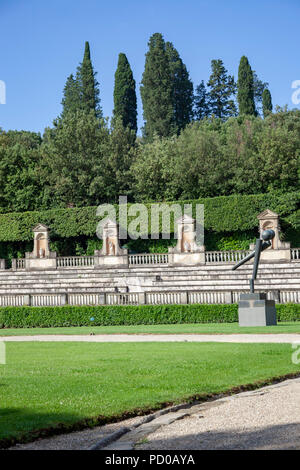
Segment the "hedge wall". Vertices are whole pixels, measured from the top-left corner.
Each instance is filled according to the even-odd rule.
[[[268,208],[278,213],[284,226],[300,230],[300,191],[286,194],[271,193],[252,195],[242,195],[226,196],[188,201],[177,201],[182,206],[188,203],[192,203],[194,209],[197,203],[205,205],[205,230],[216,232],[230,232],[251,230],[258,227],[257,214]],[[33,239],[32,227],[38,223],[43,223],[49,226],[51,230],[51,237],[57,239],[84,236],[91,237],[95,236],[96,227],[100,219],[96,215],[96,207],[83,207],[68,209],[55,209],[43,211],[35,211],[29,212],[0,214],[0,242],[25,242]],[[171,226],[172,233],[175,226]]]
[[[178,324],[183,323],[230,323],[238,321],[238,304],[211,305],[205,304],[192,304],[194,305],[130,306],[73,306],[51,307],[4,307],[0,308],[0,328],[50,327],[120,325]],[[300,321],[300,304],[279,304],[277,307],[277,316],[279,321]]]

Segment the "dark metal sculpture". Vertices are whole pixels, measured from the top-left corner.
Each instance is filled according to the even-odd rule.
[[[268,230],[264,230],[261,234],[261,238],[257,239],[256,240],[255,250],[248,255],[234,266],[231,270],[235,270],[252,258],[254,257],[254,261],[252,278],[250,280],[250,292],[254,294],[254,283],[257,276],[258,267],[260,258],[261,252],[271,246],[271,241],[275,236],[275,232],[269,228]]]

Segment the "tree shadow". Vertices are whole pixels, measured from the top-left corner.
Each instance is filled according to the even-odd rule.
[[[284,450],[300,449],[300,423],[292,423],[284,425],[276,425],[268,427],[263,427],[249,431],[240,429],[229,431],[208,431],[180,436],[161,439],[149,439],[149,443],[137,448],[138,449],[148,450],[221,450]]]
[[[100,416],[87,418],[83,416],[65,412],[57,413],[40,413],[35,410],[18,408],[0,408],[0,449],[8,448],[18,443],[22,443],[33,442],[34,440],[82,430],[99,425],[107,424],[108,418],[104,416]]]

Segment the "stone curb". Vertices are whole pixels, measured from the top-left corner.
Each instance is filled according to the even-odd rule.
[[[101,448],[106,446],[110,444],[129,431],[130,431],[130,428],[126,427],[121,427],[120,429],[103,438],[102,439],[92,446],[87,449],[90,450],[100,450]]]
[[[175,405],[174,406],[163,409],[142,418],[140,422],[136,424],[131,427],[123,427],[116,431],[103,438],[87,449],[90,450],[100,450],[106,447],[114,442],[120,438],[125,434],[134,430],[145,424],[147,424],[155,419],[168,413],[174,412],[190,407],[191,405],[187,403],[183,404]]]

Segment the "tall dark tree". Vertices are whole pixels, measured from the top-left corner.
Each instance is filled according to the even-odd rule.
[[[146,139],[151,140],[155,134],[161,137],[170,136],[174,131],[173,94],[173,86],[171,73],[164,39],[161,33],[156,33],[151,36],[148,44],[149,49],[146,55],[145,66],[140,89],[143,106],[143,114],[145,122],[143,131]]]
[[[100,107],[99,88],[99,84],[96,79],[97,72],[94,71],[93,66],[91,60],[89,43],[85,42],[85,48],[84,57],[82,62],[79,66],[77,70],[77,80],[80,85],[81,91],[81,106],[84,111],[88,113],[93,110],[98,118],[102,116],[102,111]]]
[[[267,88],[263,91],[262,98],[263,116],[265,117],[270,113],[271,113],[273,108],[271,95],[270,91]]]
[[[237,98],[239,107],[239,111],[240,115],[256,115],[256,113],[254,98],[254,81],[253,72],[246,56],[242,56],[239,66],[237,88],[238,89]]]
[[[222,60],[212,60],[211,63],[212,72],[207,85],[209,89],[209,109],[210,113],[223,120],[231,116],[236,115],[236,106],[233,98],[236,91],[236,85],[233,76],[229,75],[224,65]]]
[[[200,120],[208,116],[209,114],[208,94],[203,79],[200,84],[196,87],[196,92],[194,98],[194,117],[196,120]]]
[[[175,125],[178,133],[192,120],[193,114],[193,84],[189,77],[189,74],[185,65],[179,55],[178,51],[176,50],[171,42],[166,42],[166,51],[169,61],[171,76],[173,84],[173,105]]]
[[[117,69],[115,73],[114,98],[114,109],[113,113],[115,118],[120,118],[124,127],[130,126],[128,127],[137,132],[137,103],[135,86],[136,86],[130,65],[125,54],[120,52],[119,56]]]
[[[259,114],[261,110],[262,100],[262,96],[265,89],[268,88],[269,84],[268,82],[264,82],[259,79],[255,71],[253,71],[253,76],[254,94],[254,98],[256,110],[258,114]]]
[[[80,85],[74,77],[72,73],[67,79],[65,87],[64,87],[62,103],[63,108],[62,115],[63,118],[68,112],[75,112],[81,108],[81,96]]]

